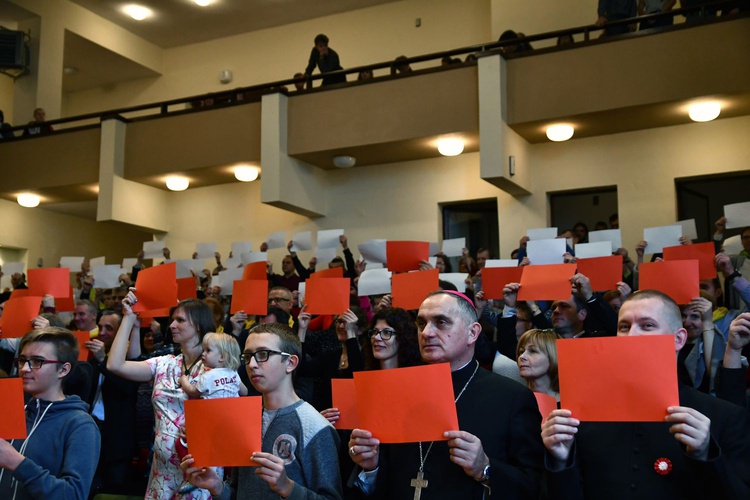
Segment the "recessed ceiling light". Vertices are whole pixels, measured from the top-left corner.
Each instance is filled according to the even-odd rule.
[[[193,2],[199,6],[204,7],[209,5],[213,3],[215,1],[213,0],[193,0]]]
[[[135,20],[141,21],[153,15],[153,11],[147,7],[135,4],[128,4],[123,7],[123,12],[128,15]]]
[[[696,103],[689,106],[688,114],[691,119],[696,122],[704,122],[711,121],[717,118],[721,111],[721,107],[720,103],[713,101]]]
[[[353,167],[356,163],[356,158],[352,156],[346,155],[341,155],[333,158],[333,162],[335,167],[342,168],[349,168]]]
[[[182,191],[186,190],[189,186],[189,179],[184,177],[176,176],[171,176],[166,178],[166,185],[169,190],[174,191]]]
[[[30,208],[37,207],[40,203],[40,197],[36,195],[28,193],[22,193],[17,196],[17,200],[18,204],[24,207]]]
[[[440,154],[444,156],[456,156],[462,153],[464,149],[464,142],[462,139],[454,138],[445,138],[437,140],[437,148]]]
[[[234,168],[234,174],[237,180],[244,182],[250,182],[254,181],[259,177],[260,169],[259,167],[246,165],[242,165]]]
[[[573,126],[566,124],[557,124],[549,126],[546,130],[546,134],[549,140],[556,142],[560,142],[569,140],[573,136],[574,132]]]
[[[77,73],[78,72],[78,68],[70,66],[66,66],[68,67],[64,67],[63,71],[65,75],[73,75]]]

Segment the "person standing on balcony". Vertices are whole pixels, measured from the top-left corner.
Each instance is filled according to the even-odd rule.
[[[628,25],[607,26],[610,23],[621,20],[635,17],[637,12],[636,5],[636,0],[599,0],[598,5],[598,18],[595,24],[598,27],[605,27],[605,32],[604,36],[618,35],[627,33],[631,30]]]
[[[305,76],[309,77],[317,66],[321,73],[324,74],[335,71],[342,70],[337,52],[328,47],[329,40],[327,36],[323,34],[318,34],[314,40],[315,46],[312,50],[307,67],[305,71]],[[322,81],[322,85],[327,85],[346,82],[346,75],[332,75],[330,76],[325,76]]]

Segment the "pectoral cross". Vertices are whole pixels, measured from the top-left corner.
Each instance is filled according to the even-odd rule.
[[[428,481],[424,479],[423,473],[420,469],[417,474],[417,478],[411,479],[410,485],[415,488],[414,500],[421,500],[421,492],[422,488],[428,488]]]

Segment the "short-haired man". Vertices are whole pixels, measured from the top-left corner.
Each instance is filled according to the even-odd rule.
[[[399,499],[423,498],[484,499],[492,493],[507,499],[538,498],[540,477],[543,463],[543,450],[539,436],[540,415],[531,391],[514,381],[482,369],[474,359],[474,345],[481,331],[473,304],[464,294],[452,291],[440,291],[429,294],[419,309],[417,323],[421,356],[426,363],[449,363],[452,371],[453,388],[460,430],[445,432],[446,441],[383,445],[367,430],[355,429],[349,442],[349,451],[352,458],[362,470],[354,483],[367,494],[375,494],[378,498]]]
[[[750,414],[744,408],[703,394],[690,387],[679,386],[680,406],[668,407],[665,422],[580,422],[569,410],[563,409],[551,412],[542,427],[542,437],[547,450],[545,484],[550,499],[594,498],[750,498]],[[624,302],[619,313],[618,336],[664,334],[673,335],[677,352],[685,345],[687,334],[682,325],[680,310],[671,298],[657,291],[645,290],[635,294]]]
[[[312,50],[310,55],[308,64],[305,70],[305,76],[309,77],[317,66],[321,74],[342,70],[338,53],[328,46],[329,40],[325,34],[318,34],[313,41],[315,45]],[[325,76],[322,81],[322,85],[327,85],[346,82],[346,75],[340,74],[341,75]]]
[[[20,345],[20,354],[16,362],[25,392],[31,397],[26,406],[27,438],[10,442],[0,439],[0,498],[21,500],[45,498],[68,498],[82,500],[87,498],[99,455],[100,441],[99,432],[88,413],[88,406],[77,396],[64,396],[62,388],[63,381],[73,369],[78,357],[78,341],[66,328],[48,327],[28,332],[22,339]]]
[[[97,309],[93,302],[86,300],[78,300],[76,303],[74,315],[74,320],[76,328],[81,331],[90,331],[91,338],[95,338],[99,332],[96,321],[97,321]]]
[[[211,468],[190,468],[194,460],[190,454],[183,459],[182,466],[192,484],[208,490],[214,498],[226,499],[245,498],[302,498],[340,499],[342,495],[337,455],[339,437],[331,424],[310,405],[300,399],[294,391],[292,383],[293,373],[298,366],[301,349],[300,341],[287,325],[268,323],[257,326],[249,336],[242,357],[253,385],[263,396],[262,452],[254,452],[250,458],[261,466],[234,468],[230,482],[223,482]]]

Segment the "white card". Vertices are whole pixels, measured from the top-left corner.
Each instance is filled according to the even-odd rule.
[[[217,244],[213,242],[209,243],[197,243],[194,251],[198,254],[195,258],[204,259],[215,258],[215,254],[217,251]]]
[[[2,271],[4,275],[9,277],[16,273],[24,273],[25,267],[25,263],[21,262],[7,262],[2,264]]]
[[[315,248],[315,256],[317,259],[319,265],[324,264],[326,267],[331,260],[337,256],[337,249],[334,247],[327,248]]]
[[[305,282],[300,282],[298,285],[298,307],[303,307],[304,305],[305,300],[306,284]]]
[[[750,202],[743,202],[741,203],[730,204],[724,206],[724,215],[727,219],[726,228],[730,229],[733,228],[742,228],[750,225]]]
[[[557,264],[564,263],[564,253],[566,253],[566,243],[565,239],[556,239],[530,240],[527,244],[527,255],[532,265]]]
[[[463,248],[466,248],[466,237],[461,237],[463,238],[458,238],[443,240],[442,248],[442,252],[448,257],[458,257],[462,256]]]
[[[320,249],[338,248],[340,244],[339,237],[344,234],[344,229],[333,229],[331,230],[319,230],[317,233],[317,247]]]
[[[437,261],[437,257],[435,256],[431,256],[433,257],[428,257],[428,263],[434,268],[436,268]]]
[[[730,255],[738,255],[743,249],[741,242],[741,235],[736,235],[731,237],[724,240],[722,244],[723,253]]]
[[[386,239],[372,239],[358,245],[358,249],[360,253],[367,262],[377,262],[383,264],[385,264],[387,260],[386,255]]]
[[[691,242],[698,239],[698,237],[695,219],[689,219],[687,220],[677,221],[677,224],[680,224],[682,227],[682,234],[685,238]]]
[[[60,267],[70,269],[70,273],[76,273],[81,272],[81,267],[85,259],[84,257],[72,256],[64,256],[60,258]]]
[[[233,289],[234,281],[242,279],[243,272],[243,268],[236,268],[234,269],[229,269],[219,272],[219,279],[221,290],[220,294],[223,296],[233,295]]]
[[[605,241],[600,242],[577,244],[575,246],[575,258],[590,258],[612,256],[611,246],[611,242]]]
[[[180,279],[181,278],[192,277],[191,270],[198,274],[200,274],[205,268],[205,259],[181,259],[174,261],[176,264],[176,278]]]
[[[485,263],[485,268],[508,267],[517,267],[519,263],[517,259],[488,259]]]
[[[682,226],[678,224],[675,225],[645,228],[643,234],[643,238],[647,243],[644,253],[649,254],[662,253],[665,247],[677,246],[681,244],[679,240],[682,235]]]
[[[92,266],[92,271],[94,279],[94,288],[115,288],[119,287],[119,277],[122,272],[122,268],[116,264],[114,265]]]
[[[379,269],[383,269],[385,268],[383,264],[382,263],[374,262],[365,262],[365,269],[370,270]]]
[[[439,273],[439,279],[442,280],[447,281],[455,285],[458,291],[464,293],[466,290],[466,285],[465,281],[467,278],[467,273]]]
[[[620,229],[606,229],[608,230],[590,231],[588,234],[588,238],[590,243],[605,241],[609,241],[611,245],[612,254],[622,247],[622,238]]]
[[[391,293],[391,272],[383,267],[379,269],[366,269],[360,276],[358,283],[358,295],[362,296],[379,295]]]
[[[557,238],[558,234],[558,227],[548,227],[546,228],[539,228],[527,229],[526,234],[531,240],[538,240],[553,239]]]
[[[268,248],[269,249],[282,248],[286,248],[285,235],[286,234],[282,231],[276,232],[269,235],[266,241]]]
[[[137,264],[138,260],[137,258],[124,258],[122,264],[122,268],[125,269],[128,274],[132,273],[132,268]]]
[[[233,257],[239,259],[242,253],[247,252],[252,252],[252,243],[248,241],[243,241],[239,242],[232,242],[232,248],[231,252]]]
[[[312,237],[310,231],[304,231],[296,234],[292,237],[293,245],[291,251],[296,252],[302,250],[312,250]]]
[[[227,269],[235,268],[241,266],[241,258],[239,257],[233,257],[227,259],[224,265]]]
[[[163,250],[165,247],[165,241],[145,241],[143,245],[144,258],[146,259],[163,258]]]
[[[101,257],[91,258],[89,262],[90,267],[94,267],[103,266],[105,265],[105,258],[106,257],[102,256]]]
[[[240,257],[241,259],[241,263],[243,266],[250,263],[259,262],[264,261],[262,262],[267,262],[268,258],[267,256],[267,252],[243,252]]]
[[[438,243],[436,242],[429,242],[428,254],[430,255],[434,255],[438,253]]]

